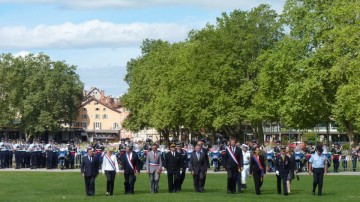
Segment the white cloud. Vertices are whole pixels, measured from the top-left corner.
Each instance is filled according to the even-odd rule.
[[[161,39],[166,40],[171,42],[183,40],[186,38],[188,32],[191,28],[185,25],[173,23],[141,23],[119,24],[97,20],[92,20],[78,24],[74,24],[69,22],[57,25],[41,25],[31,28],[24,26],[12,26],[0,27],[0,36],[2,43],[0,44],[0,48],[7,49],[21,49],[19,50],[34,48],[62,49],[69,48],[81,48],[104,47],[122,47],[139,46],[144,38],[148,38]]]
[[[2,2],[34,3],[41,4],[56,4],[62,7],[70,8],[75,9],[90,9],[113,8],[143,8],[163,6],[196,6],[208,9],[216,9],[239,8],[245,8],[249,9],[261,3],[265,3],[274,5],[277,7],[279,7],[275,5],[283,5],[286,0],[0,0],[0,4]]]

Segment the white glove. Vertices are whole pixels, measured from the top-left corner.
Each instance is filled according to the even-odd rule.
[[[279,171],[276,171],[276,175],[279,175]]]
[[[182,171],[180,171],[180,176],[182,173]]]

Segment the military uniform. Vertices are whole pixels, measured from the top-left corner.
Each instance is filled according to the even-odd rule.
[[[77,148],[73,142],[69,145],[68,149],[69,153],[70,167],[72,169],[74,169],[75,157],[76,151],[77,153]]]
[[[334,170],[334,172],[339,172],[339,167],[341,152],[341,148],[339,148],[339,144],[337,142],[336,144],[335,142],[334,147],[332,150]]]
[[[291,167],[291,160],[289,156],[288,157],[285,153],[278,155],[275,159],[275,166],[277,181],[277,188],[278,194],[281,194],[281,181],[283,184],[283,191],[284,195],[288,195],[287,183],[286,183]],[[285,147],[282,147],[281,150],[285,150]]]
[[[0,143],[0,165],[3,170],[5,167],[5,148],[4,139],[2,139]]]
[[[179,177],[181,166],[181,155],[177,152],[176,152],[174,148],[174,151],[170,151],[165,154],[164,167],[165,167],[167,171],[168,183],[168,190],[170,193],[179,191]],[[175,148],[175,144],[171,144],[170,147]]]
[[[182,185],[184,181],[186,174],[186,169],[188,166],[188,155],[186,150],[182,149],[180,144],[177,144],[178,149],[176,151],[180,154],[181,158],[181,171],[179,177],[179,184],[178,188],[181,192],[182,186]]]

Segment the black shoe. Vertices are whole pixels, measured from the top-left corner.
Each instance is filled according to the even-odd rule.
[[[230,194],[232,192],[228,190],[227,193]]]
[[[319,193],[318,192],[318,196],[321,196],[323,194]]]
[[[287,194],[289,193],[284,193],[285,196],[289,195]]]

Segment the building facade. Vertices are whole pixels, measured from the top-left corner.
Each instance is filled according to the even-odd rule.
[[[97,140],[104,142],[118,142],[122,138],[132,138],[132,133],[122,129],[122,123],[129,114],[129,112],[121,106],[119,98],[114,98],[111,96],[106,96],[104,91],[92,87],[90,91],[84,90],[84,98],[81,105],[78,109],[78,116],[75,122],[69,125],[64,125],[59,138],[55,138],[64,141],[73,140],[79,142],[93,142]]]

